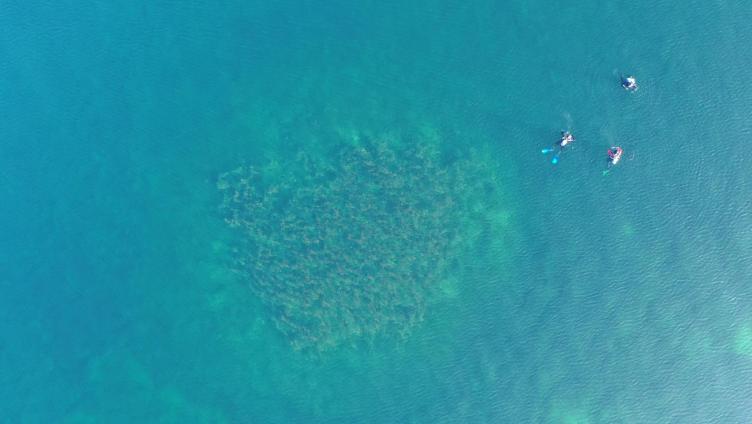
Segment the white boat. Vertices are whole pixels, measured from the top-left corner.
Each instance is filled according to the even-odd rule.
[[[570,132],[566,131],[565,133],[563,130],[561,139],[559,144],[562,149],[570,143],[574,141],[574,137],[573,136]]]
[[[612,146],[608,151],[609,163],[612,166],[618,164],[623,154],[623,149],[620,147],[616,146]]]
[[[639,88],[635,77],[631,76],[628,76],[622,80],[622,85],[626,90],[631,91],[637,91],[638,89]]]

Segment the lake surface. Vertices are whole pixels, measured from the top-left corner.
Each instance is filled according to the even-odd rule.
[[[752,4],[745,1],[570,2],[530,1],[276,1],[59,2],[5,0],[0,6],[0,417],[0,422],[127,423],[397,423],[751,423],[752,419],[752,179],[750,148]],[[426,140],[455,155],[470,155],[493,169],[493,195],[472,207],[480,218],[462,231],[469,243],[454,257],[437,294],[427,300],[424,317],[405,338],[388,333],[318,352],[295,350],[274,324],[273,312],[230,267],[237,234],[223,220],[216,178],[242,164],[282,168],[302,152],[321,156],[360,134],[397,140],[403,145]],[[556,166],[540,149],[551,146],[566,128],[578,138]],[[606,150],[614,144],[625,148],[624,160],[604,176]],[[640,90],[630,94],[619,86],[621,75],[635,74]]]

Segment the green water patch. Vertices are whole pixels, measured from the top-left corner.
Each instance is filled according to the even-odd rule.
[[[626,222],[621,224],[621,234],[625,237],[630,237],[630,238],[634,236],[636,232],[634,226],[630,223]]]
[[[737,332],[734,342],[734,348],[736,353],[747,356],[752,357],[752,325],[743,325]]]
[[[233,253],[235,270],[243,276],[270,311],[276,326],[296,348],[327,349],[360,337],[367,339],[386,333],[407,336],[415,325],[424,319],[427,304],[437,291],[450,296],[457,295],[445,273],[460,249],[473,241],[479,233],[467,232],[467,223],[486,213],[492,194],[498,187],[486,155],[473,154],[463,157],[445,155],[436,143],[413,140],[408,144],[389,136],[378,137],[341,130],[347,139],[328,151],[302,151],[294,159],[260,166],[242,166],[220,176],[217,186],[223,194],[222,208],[227,223],[241,234],[241,241]],[[491,220],[495,227],[502,228],[510,219],[506,213],[496,213]]]
[[[196,404],[194,400],[186,398],[178,388],[168,383],[162,382],[152,374],[149,368],[134,355],[126,350],[118,350],[103,354],[91,362],[87,368],[83,382],[87,395],[84,402],[80,403],[74,412],[63,419],[64,423],[75,424],[96,423],[105,420],[109,422],[131,422],[135,421],[169,423],[189,422],[202,423],[220,423],[229,422],[219,410],[210,406]]]
[[[594,399],[586,398],[579,401],[569,402],[558,400],[553,402],[548,412],[548,417],[540,421],[555,424],[588,424],[598,422],[622,422],[621,417],[617,417],[614,413],[597,406],[597,402]]]

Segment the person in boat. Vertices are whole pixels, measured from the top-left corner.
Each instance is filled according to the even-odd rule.
[[[553,152],[556,152],[553,159],[552,158],[552,163],[555,164],[559,162],[559,156],[567,146],[568,146],[575,140],[571,133],[567,131],[562,131],[560,140],[556,144],[550,148],[544,148],[541,152],[545,154]],[[558,153],[556,151],[558,146]]]
[[[572,134],[568,131],[562,131],[561,134],[561,138],[558,144],[559,148],[562,150],[573,142],[575,139]]]
[[[616,146],[612,146],[608,151],[608,156],[609,166],[617,165],[620,160],[623,153],[623,149],[620,147]]]
[[[635,91],[639,88],[638,87],[635,76],[628,76],[622,80],[622,85],[626,90],[631,91]]]

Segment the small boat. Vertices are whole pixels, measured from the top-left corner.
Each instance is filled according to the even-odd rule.
[[[637,91],[639,87],[638,86],[636,79],[634,76],[626,76],[628,77],[622,79],[622,86],[628,91]]]
[[[575,139],[572,134],[568,131],[562,131],[561,139],[560,140],[559,145],[562,149],[563,148],[575,140]]]
[[[608,150],[609,166],[613,166],[617,164],[620,160],[622,156],[623,152],[622,148],[617,146],[613,146]]]

